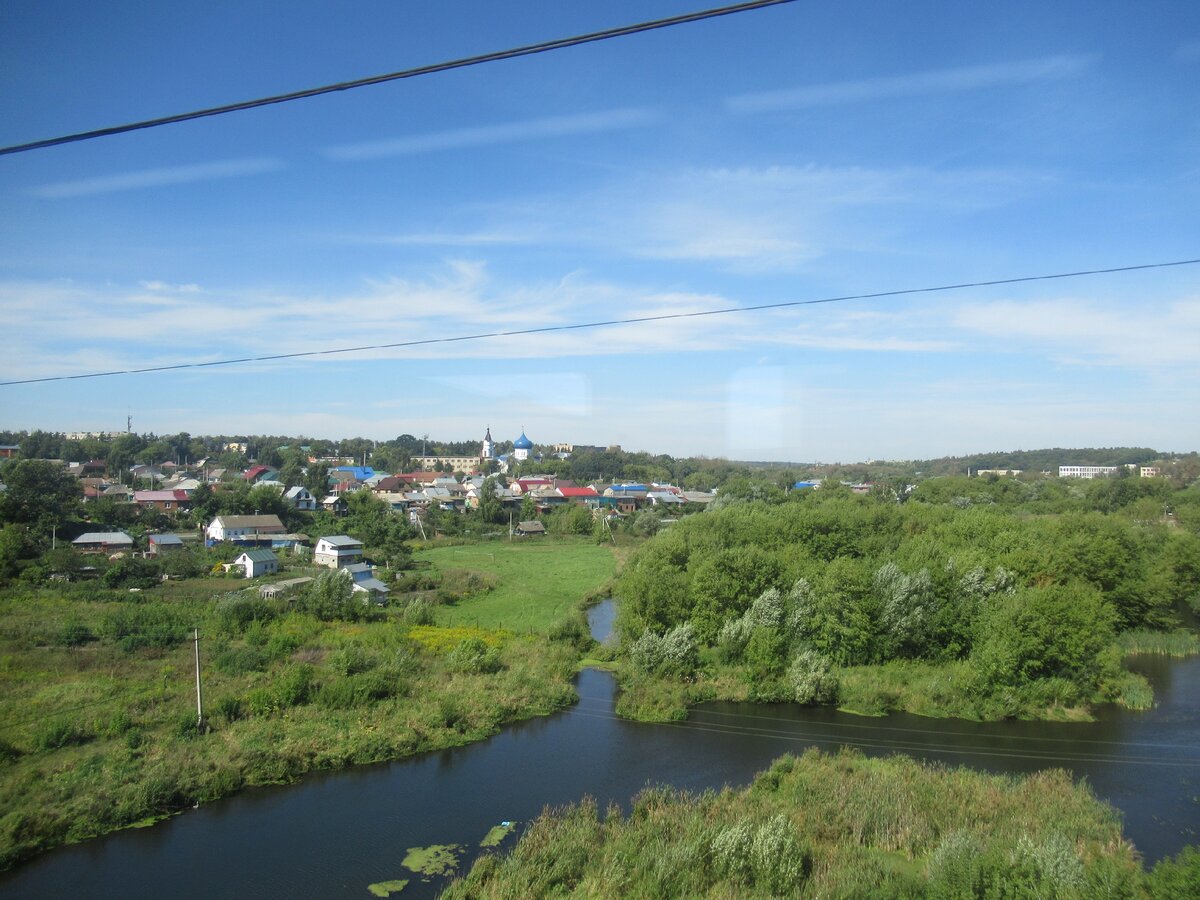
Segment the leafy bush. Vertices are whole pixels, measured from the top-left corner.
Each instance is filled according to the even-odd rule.
[[[54,643],[60,646],[69,647],[77,647],[96,639],[90,628],[82,623],[74,622],[68,622],[62,626],[54,637]]]
[[[240,698],[233,696],[226,696],[218,700],[215,706],[215,713],[230,724],[242,718],[244,714],[243,704]]]
[[[330,668],[339,675],[348,676],[367,671],[375,666],[377,661],[374,657],[365,652],[359,643],[351,643],[329,655],[327,662]]]
[[[1060,835],[1051,835],[1039,843],[1023,835],[1013,850],[1005,854],[988,847],[966,832],[956,831],[944,837],[932,854],[928,869],[928,892],[930,897],[946,899],[975,896],[1025,898],[1082,896],[1085,885],[1084,865],[1067,839]]]
[[[361,621],[373,617],[374,613],[364,602],[354,595],[353,584],[350,574],[343,569],[325,571],[303,589],[294,602],[295,609],[311,614],[321,621]]]
[[[239,634],[245,631],[250,624],[256,622],[268,622],[276,616],[275,608],[263,598],[239,592],[224,595],[216,604],[216,624],[218,629],[229,634]]]
[[[688,621],[668,631],[664,636],[662,642],[662,668],[665,673],[687,677],[695,672],[699,664],[698,643],[694,626]]]
[[[480,638],[470,637],[459,642],[451,651],[447,657],[447,664],[452,671],[468,674],[489,674],[500,670],[501,664],[498,649],[487,646]]]
[[[572,614],[551,625],[547,633],[549,640],[566,643],[580,650],[585,649],[593,643],[590,633],[586,624],[578,614]]]
[[[1038,897],[1076,896],[1084,884],[1084,865],[1067,839],[1061,835],[1052,835],[1039,843],[1023,835],[1011,855],[1010,869],[1004,874],[1005,887],[1012,895]]]
[[[1110,650],[1115,636],[1113,607],[1096,591],[1084,584],[1029,589],[1016,593],[985,612],[979,624],[980,637],[971,658],[981,692],[986,694],[1007,687],[1019,687],[1038,679],[1066,679],[1077,685],[1088,695],[1095,690],[1099,680],[1119,668],[1119,662]]]
[[[980,896],[982,890],[982,878],[979,865],[982,849],[978,841],[966,831],[954,831],[942,838],[932,853],[927,867],[928,893],[931,898],[954,898]]]
[[[133,557],[125,557],[112,564],[101,576],[101,582],[108,588],[126,587],[149,588],[159,583],[159,566],[155,561]]]
[[[269,715],[308,702],[314,690],[314,672],[311,666],[305,664],[289,665],[272,685],[255,688],[248,693],[245,699],[245,706],[252,715],[259,716]]]
[[[751,851],[754,840],[753,830],[748,823],[742,822],[719,831],[712,844],[712,857],[714,869],[719,876],[737,882],[748,883],[752,876],[752,862]]]
[[[687,622],[677,626],[661,637],[648,628],[643,633],[630,647],[630,658],[635,667],[647,673],[686,676],[693,674],[699,666],[698,646],[695,630],[691,623]]]
[[[271,659],[281,659],[287,657],[300,647],[300,641],[296,636],[286,633],[278,632],[271,635],[267,641],[264,650],[267,657]]]
[[[661,668],[663,659],[663,643],[662,638],[647,627],[640,637],[631,645],[629,653],[630,659],[634,666],[644,672],[654,674]]]
[[[254,671],[264,671],[269,661],[267,655],[258,649],[250,646],[243,647],[232,647],[216,654],[213,658],[212,664],[217,669],[226,674],[235,676]]]
[[[754,629],[748,619],[742,617],[726,621],[718,634],[717,645],[718,655],[722,662],[733,664],[742,660],[747,644]]]
[[[0,739],[0,764],[15,761],[20,755],[20,750],[6,740]]]
[[[752,884],[778,895],[794,894],[811,869],[812,859],[810,851],[802,846],[790,821],[784,815],[777,815],[756,829],[743,822],[722,830],[712,841],[712,857],[714,870],[719,876],[741,884]]]
[[[786,638],[778,628],[764,625],[752,626],[750,637],[745,648],[744,655],[748,677],[753,681],[767,679],[781,674],[785,666],[788,646]]]
[[[432,625],[435,620],[433,604],[421,597],[408,602],[402,610],[400,618],[405,625]]]
[[[281,706],[286,707],[296,706],[307,702],[313,687],[314,677],[314,670],[310,665],[302,664],[287,667],[280,676],[277,685],[276,690]]]
[[[801,845],[791,821],[782,815],[777,815],[761,826],[756,832],[751,848],[751,860],[756,884],[778,895],[793,895],[812,868],[812,853]]]
[[[839,690],[839,683],[828,658],[810,649],[805,649],[796,654],[788,670],[787,676],[795,702],[803,704],[827,704],[836,702]]]
[[[105,723],[96,729],[106,737],[118,737],[124,735],[135,727],[135,722],[127,710],[122,709],[113,713]]]
[[[189,739],[197,737],[201,734],[201,731],[196,713],[191,711],[177,713],[172,730],[175,736],[185,739]]]
[[[1150,872],[1148,880],[1149,891],[1153,898],[1169,898],[1200,897],[1200,848],[1193,846],[1184,847],[1177,856],[1159,861]]]
[[[81,724],[64,719],[51,719],[40,722],[33,732],[33,744],[35,749],[41,751],[56,750],[67,746],[86,743],[93,738],[93,734]]]
[[[104,633],[118,644],[126,653],[142,649],[170,649],[187,639],[188,626],[179,611],[162,603],[148,603],[135,605],[126,605],[109,614],[104,626]]]
[[[402,693],[406,690],[406,685],[399,679],[379,670],[356,675],[334,679],[321,685],[314,698],[315,703],[325,709],[350,709],[368,705],[370,703],[385,700]]]

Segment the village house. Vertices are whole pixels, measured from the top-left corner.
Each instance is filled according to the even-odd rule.
[[[292,506],[298,510],[305,511],[313,511],[316,507],[316,500],[308,489],[302,486],[295,486],[288,489],[284,494],[284,499]]]
[[[336,569],[345,567],[362,561],[363,553],[363,546],[362,542],[347,535],[336,535],[319,538],[316,544],[313,556],[313,562],[318,565]]]
[[[94,553],[111,553],[132,550],[134,541],[131,536],[123,532],[91,532],[80,535],[72,541],[73,547],[81,552]]]
[[[139,490],[134,492],[134,502],[142,509],[155,509],[167,511],[185,509],[190,505],[190,498],[184,490]]]
[[[656,506],[660,506],[683,505],[686,501],[681,497],[675,493],[670,491],[648,491],[646,496],[651,505]]]
[[[376,576],[373,568],[366,563],[354,563],[344,567],[353,581],[352,588],[354,592],[366,594],[364,602],[374,602],[381,605],[386,603],[390,589],[380,580]]]
[[[278,470],[265,465],[255,465],[246,470],[241,477],[245,480],[253,484],[274,480],[278,474]]]
[[[148,535],[148,552],[152,555],[156,556],[162,553],[175,551],[183,549],[183,544],[182,540],[178,535],[171,533],[165,534],[156,534]]]
[[[215,517],[205,530],[207,546],[223,541],[228,541],[239,544],[270,542],[270,535],[281,535],[287,532],[279,516],[272,515],[222,516]]]
[[[243,567],[246,578],[254,578],[264,575],[277,573],[279,569],[279,561],[275,554],[270,549],[255,549],[245,551],[236,558],[231,565]]]

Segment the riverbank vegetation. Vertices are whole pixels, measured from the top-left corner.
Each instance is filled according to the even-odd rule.
[[[583,543],[554,548],[566,553],[577,577],[558,582],[553,557],[534,548],[494,547],[471,557],[470,567],[504,602],[493,602],[493,618],[468,612],[493,594],[456,596],[461,622],[419,591],[384,609],[365,605],[342,574],[327,572],[289,599],[266,600],[240,581],[212,577],[166,582],[131,593],[96,581],[11,592],[0,602],[0,868],[45,849],[150,821],[253,785],[292,781],[310,771],[381,761],[483,739],[510,721],[551,712],[576,699],[571,680],[588,639],[579,602],[612,574],[612,553]],[[197,728],[192,628],[200,631],[206,726]],[[545,634],[528,635],[519,616],[521,589],[540,585],[523,612]]]
[[[1128,652],[1195,652],[1199,642],[1182,624],[1200,597],[1200,489],[1172,490],[1158,479],[1119,479],[1082,485],[934,478],[903,497],[891,491],[857,496],[840,486],[732,503],[680,522],[636,551],[615,584],[621,604],[618,627],[625,650],[619,711],[642,719],[679,718],[689,703],[715,698],[831,704],[874,715],[898,709],[929,715],[991,719],[1007,717],[1083,718],[1095,704],[1115,702],[1142,709],[1152,701],[1148,684],[1120,666]]]
[[[508,854],[486,854],[443,895],[448,898],[519,898],[541,896],[744,897],[800,896],[945,897],[1176,897],[1175,888],[1200,879],[1200,858],[1189,850],[1146,875],[1132,846],[1121,835],[1118,815],[1061,769],[1021,777],[994,775],[918,762],[905,757],[869,758],[848,749],[831,755],[812,750],[798,758],[784,755],[745,789],[690,795],[667,788],[647,789],[637,797],[627,818],[615,806],[602,812],[591,800],[540,815]]]

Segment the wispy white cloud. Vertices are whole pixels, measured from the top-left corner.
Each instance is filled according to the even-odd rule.
[[[722,167],[650,172],[575,195],[523,199],[518,203],[471,211],[472,218],[484,218],[486,233],[544,234],[544,243],[602,248],[605,252],[639,258],[707,262],[729,271],[757,273],[794,270],[835,250],[879,249],[890,253],[915,217],[920,217],[923,234],[931,211],[945,216],[964,215],[1012,203],[1053,183],[1054,175],[1040,171],[994,168],[939,170],[917,167],[876,168],[848,166],[783,165],[760,167]]]
[[[726,99],[726,107],[734,113],[757,113],[820,106],[836,105],[929,94],[968,91],[1007,85],[1018,85],[1079,76],[1095,62],[1096,57],[1083,55],[1059,55],[1040,59],[929,71],[910,74],[831,83],[737,95]]]
[[[334,236],[334,240],[343,243],[376,246],[482,247],[527,244],[532,243],[539,239],[533,232],[476,231],[478,232],[425,232],[389,235],[346,234]]]
[[[379,246],[486,248],[510,246],[576,247],[616,257],[707,263],[726,271],[756,274],[795,270],[838,250],[894,252],[897,246],[910,244],[910,229],[928,233],[928,215],[967,216],[1016,202],[1057,185],[1056,174],[1035,169],[980,167],[939,170],[915,166],[883,167],[803,165],[652,169],[634,174],[625,173],[588,188],[465,206],[444,212],[444,230],[390,234],[341,233],[326,237],[337,242]]]
[[[953,313],[951,321],[958,328],[1007,343],[1016,351],[1049,352],[1062,363],[1072,365],[1111,365],[1147,369],[1182,366],[1200,368],[1200,298],[1176,301],[1154,315],[1146,315],[1135,302],[1117,306],[1084,299],[1062,298],[1027,301],[1004,301],[964,304]]]
[[[178,284],[174,284],[158,280],[143,280],[138,283],[145,290],[155,292],[169,293],[190,294],[200,293],[201,289],[199,285],[194,283]]]
[[[344,161],[357,161],[436,151],[563,137],[641,127],[653,124],[659,117],[655,111],[645,108],[620,108],[601,111],[510,122],[387,139],[332,146],[322,151],[328,158]]]
[[[905,353],[942,351],[950,345],[925,335],[900,334],[895,320],[777,315],[773,320],[760,314],[736,312],[718,316],[693,315],[715,309],[737,308],[740,300],[715,293],[663,291],[599,280],[574,272],[556,280],[509,282],[495,278],[479,261],[447,261],[419,278],[387,278],[364,282],[354,290],[333,294],[281,293],[249,289],[162,292],[66,282],[0,284],[0,314],[13,324],[0,335],[0,346],[15,377],[41,377],[98,371],[372,346],[378,348],[271,364],[275,367],[386,359],[471,360],[571,359],[611,355],[659,355],[771,346],[842,351]],[[546,332],[545,327],[647,317],[650,321]],[[490,333],[499,335],[477,341],[460,338]],[[247,366],[240,366],[220,372],[246,374]],[[575,405],[559,396],[549,405]],[[581,388],[577,383],[568,393],[577,400]]]
[[[270,158],[246,158],[191,165],[148,169],[53,183],[34,187],[28,192],[37,197],[58,199],[152,188],[217,179],[251,176],[275,171],[285,167],[281,160]]]

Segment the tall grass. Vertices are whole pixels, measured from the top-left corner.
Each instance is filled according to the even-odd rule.
[[[1118,639],[1118,646],[1124,655],[1147,654],[1165,655],[1175,657],[1184,657],[1200,653],[1200,636],[1194,632],[1180,630],[1169,632],[1142,630],[1124,632]]]
[[[746,790],[690,795],[669,789],[648,789],[637,798],[627,819],[612,808],[602,815],[592,800],[541,814],[508,855],[483,856],[465,877],[451,885],[445,896],[492,898],[572,893],[582,896],[694,897],[841,896],[1128,896],[1136,894],[1144,877],[1132,846],[1121,837],[1118,816],[1061,770],[1015,778],[925,764],[903,757],[869,759],[851,750],[829,755],[814,750],[800,757],[782,756]]]

